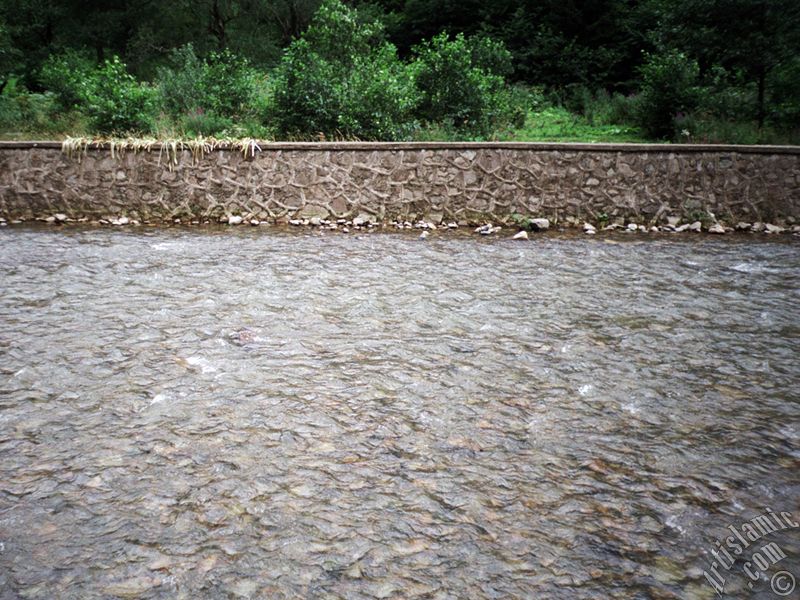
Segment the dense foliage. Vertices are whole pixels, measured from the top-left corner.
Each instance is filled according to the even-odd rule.
[[[134,133],[167,136],[249,136],[253,137],[399,139],[423,138],[468,139],[549,137],[549,125],[560,124],[565,137],[586,136],[585,126],[639,139],[724,142],[796,142],[800,139],[800,4],[795,0],[597,0],[591,3],[556,0],[353,0],[345,4],[338,0],[124,0],[112,3],[95,0],[0,0],[0,133],[7,136]]]
[[[274,74],[271,109],[266,119],[275,125],[278,135],[285,137],[302,137],[310,133],[328,137],[337,137],[393,140],[408,137],[413,129],[413,110],[417,103],[417,93],[408,66],[398,59],[395,47],[384,39],[382,23],[375,21],[361,22],[358,14],[338,2],[330,1],[322,5],[307,31],[290,45]]]
[[[458,34],[453,41],[444,32],[415,48],[416,57],[412,66],[417,87],[422,95],[417,112],[422,119],[430,123],[441,123],[450,129],[461,130],[478,135],[485,135],[509,120],[508,112],[513,101],[502,75],[510,72],[511,55],[502,44],[486,38],[465,38],[463,34]]]

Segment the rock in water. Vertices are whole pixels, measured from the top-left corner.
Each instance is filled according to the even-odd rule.
[[[419,239],[423,239],[422,240],[426,239],[429,235],[429,231],[425,230],[420,234]]]
[[[520,231],[512,237],[512,239],[517,240],[528,240],[529,238],[527,231],[523,230],[521,231]]]
[[[370,214],[365,213],[361,213],[353,219],[353,226],[371,226],[376,220],[374,216]]]
[[[688,230],[694,232],[698,232],[702,231],[702,223],[699,221],[695,221],[691,225],[690,224]]]
[[[715,234],[725,234],[726,232],[725,227],[718,223],[715,223],[709,227],[708,232],[708,233]]]
[[[768,234],[777,234],[782,233],[786,230],[783,227],[771,224],[765,224],[765,232]]]
[[[244,218],[238,215],[233,215],[228,217],[228,224],[231,225],[238,225],[242,223]]]
[[[549,229],[550,225],[550,221],[545,218],[530,219],[530,225],[533,231],[544,231]]]

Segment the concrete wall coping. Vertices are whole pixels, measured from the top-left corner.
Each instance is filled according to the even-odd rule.
[[[751,154],[779,154],[800,155],[800,146],[774,145],[663,144],[615,143],[508,142],[307,142],[279,142],[257,141],[261,151],[409,151],[432,150],[489,150],[494,149],[536,151],[580,152],[584,151],[618,153],[728,153]],[[0,141],[0,150],[27,149],[37,148],[48,149],[62,149],[61,141]],[[107,142],[96,142],[89,144],[88,149],[95,151],[107,150],[111,145]],[[240,151],[239,148],[218,142],[212,149],[217,151],[232,150]],[[159,150],[167,145],[157,141],[152,145],[151,150]]]

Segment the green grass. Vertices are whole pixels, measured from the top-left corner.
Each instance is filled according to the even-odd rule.
[[[494,141],[604,143],[658,143],[658,141],[646,138],[638,128],[627,124],[616,124],[600,123],[594,119],[572,112],[561,106],[549,106],[530,111],[522,127],[498,132],[488,138]],[[63,139],[67,137],[91,136],[86,118],[75,111],[64,113],[54,112],[32,101],[21,114],[5,114],[0,102],[0,140]],[[800,130],[781,131],[771,128],[760,129],[753,123],[731,123],[709,120],[693,120],[685,125],[692,135],[679,141],[693,143],[774,144],[800,144]],[[487,138],[472,138],[438,125],[429,125],[417,131],[413,137],[414,141],[481,141]],[[258,124],[242,123],[226,138],[264,138],[266,129]],[[169,127],[170,123],[158,123],[157,131],[148,136],[163,139],[192,138],[188,133]]]
[[[625,125],[599,125],[591,124],[585,117],[570,112],[562,107],[549,107],[542,110],[530,112],[523,127],[501,135],[497,139],[504,141],[538,141],[573,142],[651,142],[647,138],[643,137],[637,128]]]

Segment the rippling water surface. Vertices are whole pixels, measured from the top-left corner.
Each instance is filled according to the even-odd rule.
[[[641,241],[539,237],[526,243],[460,236],[326,235],[257,230],[44,230],[9,228],[0,232],[0,598],[684,598],[714,598],[705,577],[713,542],[766,508],[800,514],[800,244],[792,241],[754,243],[698,237]],[[732,597],[770,597],[768,574],[750,589],[738,563],[726,575],[725,591]],[[800,529],[770,535],[789,556],[781,565],[800,578]]]

